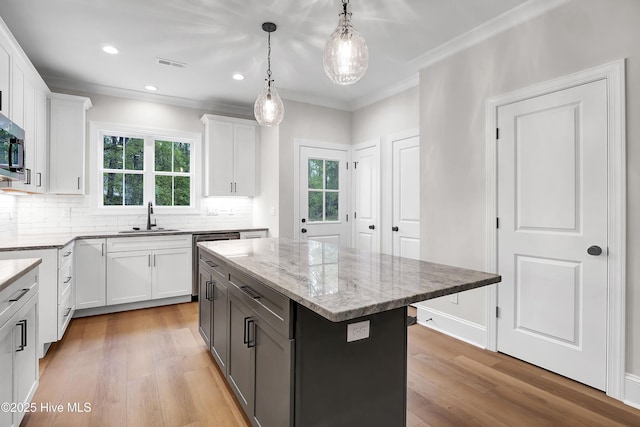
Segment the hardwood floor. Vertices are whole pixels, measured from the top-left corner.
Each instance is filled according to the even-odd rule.
[[[40,366],[40,384],[34,399],[37,411],[25,417],[22,426],[128,426],[132,427],[153,426],[245,426],[249,425],[197,332],[197,303],[176,305],[73,320],[63,340],[52,347]],[[501,354],[484,351],[420,326],[413,326],[409,328],[408,409],[407,427],[451,426],[640,426],[640,412],[607,397],[603,393]],[[79,403],[82,409],[85,402],[91,405],[90,412],[71,413],[67,404]],[[63,404],[63,412],[40,410],[45,404]]]

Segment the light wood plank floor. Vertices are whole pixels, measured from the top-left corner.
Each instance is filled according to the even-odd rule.
[[[22,426],[124,426],[135,427],[190,426],[249,426],[247,421],[207,351],[197,331],[197,303],[177,305],[73,320],[63,340],[53,346],[41,363],[40,385],[34,399],[37,409],[43,404],[64,404],[65,412],[56,413],[39,410],[25,417]],[[640,426],[640,412],[607,397],[602,393],[504,355],[483,351],[420,326],[411,326],[409,330],[408,427],[450,426]],[[66,410],[67,403],[91,403],[91,412],[71,413]]]

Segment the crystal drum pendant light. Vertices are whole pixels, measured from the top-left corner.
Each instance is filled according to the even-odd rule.
[[[351,23],[351,15],[349,0],[342,0],[343,12],[341,13],[338,26],[331,35],[325,46],[323,59],[324,69],[327,76],[336,84],[345,85],[356,83],[366,72],[368,65],[368,50],[366,42],[361,33],[354,28]]]
[[[270,58],[271,52],[270,39],[271,33],[275,31],[277,27],[276,24],[269,22],[262,23],[262,29],[268,33],[268,60],[267,79],[264,88],[258,96],[254,105],[254,114],[257,121],[261,126],[276,126],[280,124],[284,115],[284,110],[283,103],[276,90],[273,79],[271,79]]]

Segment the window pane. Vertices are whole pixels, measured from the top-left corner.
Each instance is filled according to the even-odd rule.
[[[124,189],[125,199],[125,205],[134,206],[143,206],[143,174],[125,174],[125,185]]]
[[[123,137],[109,136],[105,135],[103,139],[103,167],[106,169],[122,169],[123,165],[123,153],[124,139]]]
[[[313,159],[308,159],[308,189],[322,189],[323,187],[322,183],[323,177],[323,160]]]
[[[155,197],[156,205],[161,206],[172,206],[172,176],[156,176],[155,181]]]
[[[191,144],[187,143],[174,143],[174,172],[182,172],[186,173],[190,172],[190,154]]]
[[[339,218],[339,192],[325,192],[326,205],[325,209],[326,213],[326,221],[337,221]]]
[[[339,189],[339,161],[332,161],[326,160],[326,189],[335,190]]]
[[[123,174],[119,173],[103,173],[103,206],[123,205]]]
[[[172,172],[172,153],[173,143],[168,141],[155,141],[155,171]]]
[[[309,221],[323,221],[323,192],[313,191],[308,191],[308,209]]]
[[[190,206],[190,177],[176,176],[174,179],[174,202],[175,206]]]
[[[130,170],[144,170],[144,140],[139,138],[125,138],[125,169]]]

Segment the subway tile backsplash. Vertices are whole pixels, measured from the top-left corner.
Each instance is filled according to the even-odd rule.
[[[101,231],[121,231],[135,226],[146,227],[146,215],[97,215],[92,213],[90,196],[37,195],[17,196],[0,194],[0,233],[40,234],[47,233],[75,233]],[[226,198],[211,197],[201,199],[200,214],[154,214],[158,227],[183,229],[211,227],[216,228],[243,228],[252,226],[252,208],[253,202],[251,198]]]

